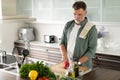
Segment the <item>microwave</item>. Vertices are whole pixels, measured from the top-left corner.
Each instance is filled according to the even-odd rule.
[[[44,35],[44,42],[47,43],[55,43],[55,36],[53,35]]]

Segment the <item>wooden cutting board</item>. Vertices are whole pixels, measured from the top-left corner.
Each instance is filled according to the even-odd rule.
[[[67,69],[64,69],[64,63],[62,62],[57,64],[56,64],[50,67],[52,71],[56,73],[61,75],[65,75],[67,71]],[[86,68],[88,67],[79,66],[79,71],[81,72],[80,75],[83,75],[91,71],[91,69]]]
[[[58,74],[65,75],[66,71],[66,69],[64,69],[64,63],[62,62],[57,64],[56,64],[50,67],[52,71]]]

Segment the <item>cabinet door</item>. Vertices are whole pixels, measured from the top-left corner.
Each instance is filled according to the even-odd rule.
[[[39,20],[51,20],[55,21],[53,20],[57,21],[55,20],[60,21],[67,21],[73,19],[73,13],[72,6],[75,1],[76,0],[34,0],[33,3],[33,13],[34,17],[35,17]],[[87,17],[88,15],[89,20],[96,21],[100,21],[100,1],[98,0],[93,0],[95,1],[91,0],[84,0],[88,6],[88,12]]]
[[[100,13],[101,10],[100,7],[101,9],[100,5],[101,7],[100,3],[101,5],[100,0],[81,0],[84,1],[86,3],[87,7],[87,16],[89,20],[94,21],[100,21],[101,13],[100,15],[101,11]]]
[[[103,21],[108,22],[120,22],[120,0],[104,0],[103,3],[104,1],[103,6]]]
[[[33,3],[33,16],[39,20],[42,20],[40,19],[45,20],[49,20],[53,17],[51,16],[52,14],[52,5],[51,1],[53,0],[34,0]]]
[[[3,16],[12,16],[16,15],[16,0],[2,0],[0,1],[2,10],[1,9],[2,15]]]
[[[44,46],[35,46],[31,45],[30,50],[30,56],[33,58],[39,59],[45,61],[56,63],[59,63],[61,60],[61,56],[59,48],[52,48]]]
[[[30,16],[32,16],[32,0],[16,0],[16,11],[17,15]]]

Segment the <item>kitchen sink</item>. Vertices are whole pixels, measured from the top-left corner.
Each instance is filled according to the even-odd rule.
[[[10,66],[4,64],[0,64],[0,69],[2,69]]]
[[[17,62],[16,61],[15,57],[13,55],[7,54],[6,53],[6,57],[2,57],[0,54],[0,63],[9,64]]]
[[[9,68],[5,68],[5,70],[10,72],[15,73],[17,74],[18,72],[16,67],[7,67]]]

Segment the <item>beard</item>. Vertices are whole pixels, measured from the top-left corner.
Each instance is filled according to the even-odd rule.
[[[78,25],[80,25],[81,21],[80,20],[76,20],[75,18],[75,23]]]
[[[81,22],[84,21],[85,17],[81,18],[80,20],[78,19],[76,19],[74,20],[77,25],[80,25]]]

